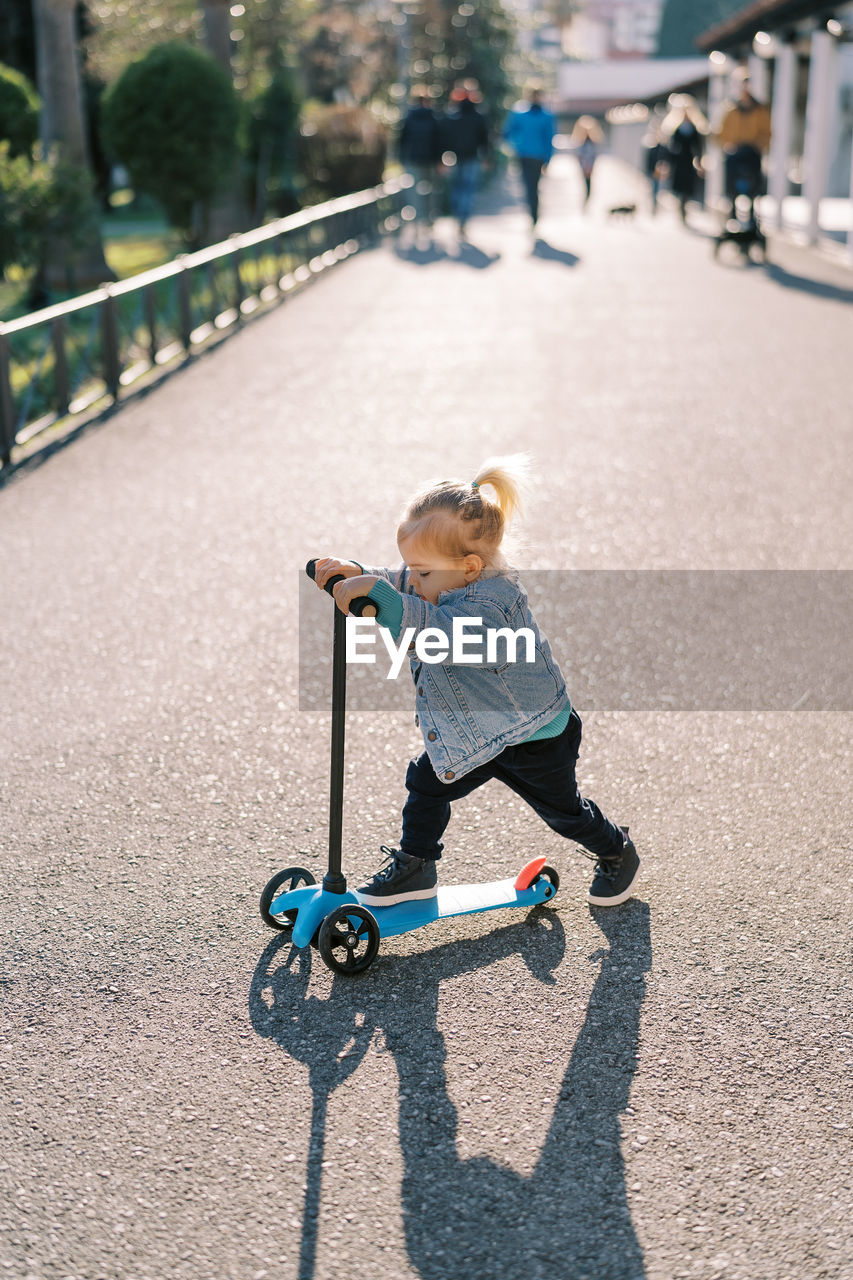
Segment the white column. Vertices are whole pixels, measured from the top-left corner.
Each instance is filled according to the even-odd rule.
[[[716,210],[722,201],[724,193],[724,174],[722,150],[710,135],[705,148],[703,163],[705,170],[705,207]],[[712,58],[710,66],[708,114],[711,134],[720,128],[727,88],[729,67],[727,60],[715,62]]]
[[[852,220],[847,236],[847,243],[848,255],[851,260],[851,264],[853,264],[853,222]],[[853,219],[853,147],[851,147],[851,165],[850,188],[850,193],[849,197],[850,201],[851,219]]]
[[[792,146],[793,122],[796,91],[797,56],[795,46],[789,42],[781,45],[776,58],[772,106],[772,133],[769,160],[768,192],[775,205],[774,225],[780,229],[783,224],[783,201],[789,190],[788,169]]]
[[[767,103],[769,84],[769,67],[767,59],[754,53],[747,59],[751,92],[756,99],[763,103]]]
[[[831,128],[836,102],[837,84],[838,48],[835,38],[824,29],[817,29],[812,32],[806,116],[803,193],[809,205],[808,237],[810,244],[818,240],[820,203],[827,190],[831,143]]]

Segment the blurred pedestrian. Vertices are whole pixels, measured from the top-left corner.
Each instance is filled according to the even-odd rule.
[[[435,215],[435,188],[437,171],[441,156],[441,124],[438,116],[432,107],[428,90],[423,86],[417,86],[412,92],[411,103],[403,122],[399,139],[399,158],[406,171],[414,177],[413,200],[417,222],[431,228]]]
[[[489,157],[489,132],[485,117],[476,109],[481,98],[475,82],[468,81],[451,92],[452,107],[442,124],[442,160],[449,170],[451,212],[457,221],[460,236],[465,237],[474,201],[482,163]]]
[[[769,149],[771,133],[771,117],[768,108],[753,96],[747,69],[739,68],[732,77],[734,96],[726,108],[719,131],[713,136],[725,153],[726,194],[731,206],[731,217],[737,217],[736,201],[740,194],[749,200],[749,221],[754,221],[754,200],[761,190],[763,154]]]
[[[704,139],[708,132],[708,124],[694,98],[686,94],[672,94],[668,100],[669,110],[661,125],[661,137],[668,154],[669,179],[670,189],[676,197],[682,222],[686,222],[686,207],[688,202],[694,198],[697,179],[701,170],[701,159],[704,148]]]
[[[583,207],[585,211],[590,198],[593,171],[604,137],[599,125],[593,116],[584,115],[577,119],[571,137],[571,145],[580,167],[584,184]]]
[[[526,89],[524,98],[510,112],[504,125],[503,136],[512,148],[520,168],[527,203],[534,229],[538,223],[540,179],[552,156],[555,122],[553,114],[543,106],[541,90],[532,84]]]
[[[644,157],[644,171],[650,184],[651,210],[653,215],[657,213],[659,192],[663,181],[669,176],[669,154],[661,138],[661,120],[659,116],[653,120],[642,142]]]

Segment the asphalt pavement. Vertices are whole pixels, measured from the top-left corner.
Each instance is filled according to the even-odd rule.
[[[582,705],[581,788],[633,833],[645,868],[638,897],[612,912],[585,905],[591,865],[496,783],[458,804],[447,838],[442,882],[500,879],[542,853],[562,877],[554,906],[460,917],[383,943],[376,964],[357,980],[331,974],[314,950],[296,953],[261,923],[257,896],[270,874],[289,864],[324,870],[328,787],[328,712],[299,702],[299,572],[309,556],[330,552],[390,564],[397,513],[410,492],[435,475],[471,476],[487,454],[529,451],[535,476],[515,563],[551,573],[571,600],[573,571],[636,571],[636,585],[611,605],[615,622],[646,636],[658,621],[644,587],[647,571],[800,572],[832,593],[848,593],[852,541],[850,388],[853,276],[801,250],[775,243],[766,268],[711,254],[711,223],[698,212],[684,228],[668,206],[652,218],[640,179],[603,160],[586,215],[570,158],[558,157],[546,178],[537,239],[511,185],[485,197],[463,243],[444,219],[428,243],[411,232],[353,258],[0,489],[3,696],[0,700],[0,926],[4,1017],[0,1037],[0,1274],[19,1280],[520,1280],[848,1280],[851,1276],[851,706],[843,689],[818,703],[797,615],[727,662],[742,675],[743,704],[686,709],[679,698],[625,711],[613,696]],[[406,761],[419,742],[407,698],[400,712],[358,704],[348,721],[344,861],[354,880],[378,866],[378,845],[395,841]],[[550,637],[571,689],[596,656],[574,650],[569,628]],[[801,657],[802,684],[774,699],[771,675],[786,645]],[[634,217],[610,216],[610,206],[638,201]],[[328,660],[324,635],[301,658]]]

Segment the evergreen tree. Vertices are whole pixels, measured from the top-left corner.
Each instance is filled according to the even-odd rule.
[[[178,42],[154,47],[142,58],[128,66],[103,99],[104,141],[116,159],[127,167],[134,186],[161,201],[171,221],[192,244],[205,234],[204,219],[215,197],[229,179],[237,147],[238,103],[227,72],[209,55]]]

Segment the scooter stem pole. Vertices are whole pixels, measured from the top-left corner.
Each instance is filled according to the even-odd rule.
[[[346,692],[346,650],[345,615],[336,607],[334,613],[331,734],[331,757],[328,872],[324,877],[323,886],[329,893],[346,893],[346,880],[342,873],[342,834]]]

